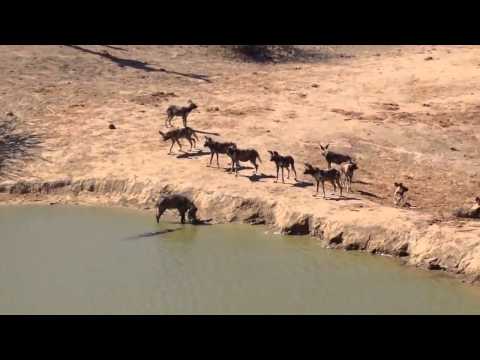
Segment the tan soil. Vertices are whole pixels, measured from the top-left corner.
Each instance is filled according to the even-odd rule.
[[[222,57],[214,46],[121,46],[114,48],[99,46],[0,46],[0,107],[4,113],[11,111],[20,119],[23,129],[40,134],[43,142],[34,159],[22,161],[3,170],[0,181],[34,181],[27,192],[41,190],[41,182],[69,178],[78,185],[63,193],[60,198],[87,203],[98,202],[148,206],[164,187],[190,192],[199,204],[199,214],[219,222],[261,219],[287,232],[311,233],[332,246],[398,255],[405,248],[407,263],[448,270],[474,280],[480,277],[480,222],[454,220],[450,215],[455,208],[468,205],[478,195],[480,104],[480,46],[403,46],[399,48],[365,48],[350,57],[334,56],[343,49],[329,49],[332,56],[304,63],[265,64],[245,63]],[[165,111],[169,104],[184,104],[191,98],[200,108],[189,116],[189,125],[195,129],[221,133],[220,139],[237,142],[240,147],[257,148],[262,158],[259,171],[266,176],[254,181],[251,169],[242,170],[238,179],[221,168],[207,167],[209,155],[178,158],[178,149],[174,147],[175,155],[166,155],[170,144],[161,142],[157,131],[164,128]],[[295,156],[299,180],[311,182],[303,173],[303,161],[322,167],[326,166],[319,149],[328,142],[333,150],[352,154],[361,168],[355,175],[352,194],[341,200],[330,194],[327,200],[313,197],[313,186],[296,186],[292,178],[285,184],[274,184],[275,167],[269,160],[267,149]],[[394,181],[406,183],[412,209],[391,208]],[[3,201],[30,201],[32,196],[4,195]],[[97,179],[92,194],[78,180]],[[104,184],[115,180],[126,182],[108,187]],[[222,167],[228,166],[224,155],[220,160]],[[326,47],[312,47],[313,51],[325,51]],[[176,117],[175,124],[180,127],[181,120]],[[110,123],[115,124],[116,130],[109,129]],[[11,191],[11,184],[3,190]]]

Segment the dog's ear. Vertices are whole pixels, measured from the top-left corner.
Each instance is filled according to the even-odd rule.
[[[325,150],[327,150],[329,146],[329,145],[328,143],[325,147]]]
[[[475,200],[477,204],[480,204],[480,197],[476,197]]]
[[[322,150],[326,150],[325,149],[320,143],[320,147]]]
[[[268,150],[268,152],[272,155],[273,155],[273,151]]]
[[[400,186],[400,184],[396,182],[394,184],[395,188],[396,187]]]

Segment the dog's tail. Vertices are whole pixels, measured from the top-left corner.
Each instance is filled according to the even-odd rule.
[[[159,129],[159,134],[164,138],[162,139],[167,140],[166,134],[165,134],[161,131]]]
[[[203,134],[218,136],[220,136],[220,134],[219,133],[207,132],[199,130],[193,129],[191,129],[193,132]]]

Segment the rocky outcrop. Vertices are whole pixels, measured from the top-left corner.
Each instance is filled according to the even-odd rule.
[[[467,224],[460,232],[455,224],[434,224],[428,216],[393,208],[373,207],[354,212],[348,208],[332,210],[327,206],[311,211],[307,209],[292,209],[291,205],[278,201],[269,201],[264,199],[235,196],[222,192],[205,191],[197,188],[183,188],[168,184],[128,179],[81,179],[75,180],[67,178],[53,181],[34,181],[6,182],[0,183],[0,192],[5,200],[23,198],[27,201],[32,197],[56,197],[60,202],[93,203],[132,207],[140,209],[151,209],[160,195],[178,192],[188,195],[197,205],[199,218],[211,218],[213,223],[241,222],[251,224],[264,224],[277,229],[284,235],[309,235],[315,237],[326,247],[351,251],[363,251],[375,254],[385,254],[405,259],[406,264],[458,275],[473,282],[480,281],[480,230]]]

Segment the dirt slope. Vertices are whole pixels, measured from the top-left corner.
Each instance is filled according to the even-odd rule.
[[[197,46],[81,46],[0,46],[0,108],[17,116],[23,129],[41,137],[42,143],[34,158],[1,170],[0,180],[30,180],[106,178],[169,184],[185,189],[200,189],[206,193],[231,195],[280,202],[301,212],[338,214],[360,209],[360,220],[371,221],[366,208],[375,212],[375,220],[384,223],[400,212],[413,222],[420,219],[424,224],[445,221],[445,230],[468,225],[469,246],[460,257],[471,255],[479,233],[476,222],[453,222],[449,215],[453,209],[466,204],[478,195],[479,178],[480,46],[421,46],[346,48],[313,47],[308,50],[329,54],[309,61],[278,64],[245,63],[225,58],[215,47]],[[256,147],[262,158],[260,178],[252,177],[252,169],[245,169],[237,179],[222,169],[206,167],[210,156],[194,154],[188,156],[166,155],[170,144],[161,142],[157,131],[164,127],[165,111],[169,104],[185,104],[188,99],[194,100],[200,107],[190,115],[189,125],[196,129],[221,133],[220,139],[238,142],[239,147]],[[303,161],[325,167],[318,145],[327,143],[334,150],[349,153],[358,161],[360,169],[355,175],[354,193],[341,200],[332,195],[329,201],[312,197],[311,179],[303,175]],[[274,165],[268,161],[268,149],[295,156],[300,186],[291,179],[285,184],[273,183]],[[409,210],[397,210],[390,207],[394,181],[401,181],[409,187],[409,200],[415,207]],[[471,270],[472,274],[480,268],[480,258],[475,256]],[[114,123],[117,130],[108,129],[109,123]],[[455,246],[462,249],[463,237]],[[223,157],[220,164],[225,167],[228,161]]]

